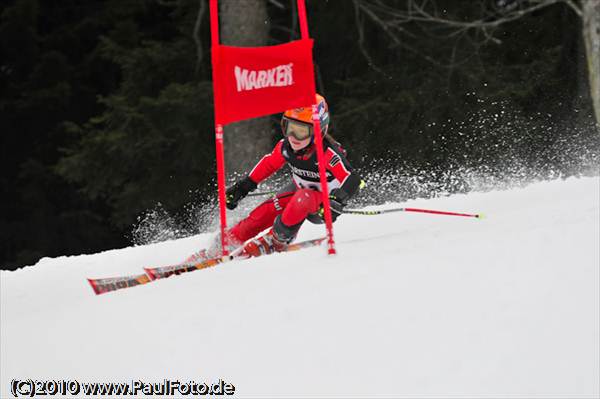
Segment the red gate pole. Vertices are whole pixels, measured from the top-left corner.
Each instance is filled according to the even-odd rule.
[[[218,9],[217,0],[210,0],[210,19],[211,33],[212,53],[213,79],[214,110],[215,120],[215,143],[217,166],[217,175],[218,193],[220,213],[220,221],[222,256],[228,255],[227,244],[227,236],[226,232],[227,226],[226,216],[225,179],[224,145],[223,142],[223,126],[218,119],[217,105],[222,103],[217,98],[219,95],[219,91],[216,86],[217,84],[214,74],[217,69],[218,56],[219,52],[219,32]]]
[[[317,105],[313,105],[312,109],[313,129],[315,137],[315,144],[317,148],[317,156],[319,173],[321,186],[322,200],[324,208],[325,223],[328,239],[328,254],[336,254],[335,244],[333,234],[333,227],[326,174],[324,161],[323,142],[323,138],[321,133],[320,122]],[[301,35],[302,39],[309,39],[305,1],[303,0],[297,0],[298,13],[300,24]],[[316,99],[316,91],[313,78],[313,99]]]
[[[218,179],[217,177],[218,185],[218,190],[220,213],[220,226],[221,234],[222,256],[228,255],[227,244],[227,233],[226,235],[227,223],[226,219],[225,174],[224,149],[223,138],[223,126],[220,124],[216,124],[215,132],[216,150],[217,165]]]
[[[317,155],[319,172],[321,185],[322,201],[324,208],[325,223],[328,239],[327,241],[328,245],[328,254],[332,255],[336,253],[335,244],[333,236],[333,227],[327,182],[324,162],[323,141],[320,128],[320,123],[317,105],[312,105],[313,119],[313,125],[315,137],[315,144],[317,147]]]

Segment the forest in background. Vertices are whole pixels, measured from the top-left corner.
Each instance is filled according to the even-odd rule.
[[[35,263],[40,257],[87,253],[130,245],[132,226],[159,204],[163,212],[175,214],[192,204],[215,204],[215,167],[209,27],[206,0],[66,0],[60,1],[12,0],[0,7],[0,156],[1,168],[0,264],[5,270]],[[349,152],[349,160],[366,176],[372,195],[366,194],[362,201],[400,200],[412,196],[468,191],[472,185],[461,171],[479,171],[487,178],[547,178],[576,175],[599,166],[600,145],[589,90],[580,18],[562,1],[489,29],[452,30],[447,26],[415,20],[404,23],[392,33],[368,5],[383,4],[401,9],[406,0],[307,0],[309,31],[315,42],[314,52],[318,90],[328,99],[332,117],[332,134]],[[235,7],[243,2],[261,2],[267,33],[267,44],[279,44],[299,37],[293,0],[220,0],[221,6]],[[484,3],[492,3],[501,13],[503,7],[519,7],[518,1],[445,0],[440,11],[447,19],[468,21],[478,15]],[[265,152],[238,130],[234,139],[247,147],[244,158],[248,171]],[[278,129],[279,115],[273,115],[261,131],[273,145],[281,136]],[[414,179],[432,190],[406,189]],[[391,181],[394,194],[381,188]]]

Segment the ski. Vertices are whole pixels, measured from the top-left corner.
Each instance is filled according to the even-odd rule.
[[[327,239],[327,237],[321,237],[319,238],[314,239],[293,243],[289,244],[284,252],[291,252],[306,248],[320,245],[321,243]]]
[[[149,283],[155,280],[166,278],[171,276],[215,266],[219,264],[233,260],[239,260],[251,258],[241,250],[228,256],[205,259],[205,250],[201,250],[187,258],[185,262],[169,266],[153,267],[144,268],[145,273],[143,274],[119,277],[94,279],[87,279],[95,294],[97,295],[121,289],[128,288]],[[283,252],[291,252],[306,248],[320,245],[327,237],[313,239],[290,244]]]
[[[143,274],[128,276],[110,278],[92,279],[87,279],[89,283],[97,296],[98,295],[108,292],[114,291],[119,289],[131,287],[141,285],[148,283],[152,281],[148,274]]]
[[[212,258],[188,263],[184,263],[166,266],[154,267],[145,267],[144,269],[148,277],[153,281],[159,279],[166,278],[171,276],[215,266],[215,265],[237,258],[235,257],[224,257],[222,258]]]
[[[249,258],[250,257],[246,254],[242,252],[237,254],[232,255],[221,258],[220,257],[202,260],[194,262],[151,268],[143,268],[151,280],[166,278],[171,276],[215,266],[221,263],[233,260],[240,260]],[[327,237],[320,237],[322,238],[313,239],[290,244],[283,252],[290,252],[313,246],[317,246],[323,242]]]

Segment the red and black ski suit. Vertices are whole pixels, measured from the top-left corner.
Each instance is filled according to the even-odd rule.
[[[257,184],[266,179],[281,168],[287,163],[292,173],[293,181],[272,198],[263,202],[251,212],[247,217],[236,224],[229,232],[230,237],[242,243],[273,225],[276,217],[281,214],[281,222],[287,226],[299,226],[308,216],[317,212],[321,206],[322,198],[317,159],[316,147],[314,143],[295,153],[286,139],[282,139],[276,145],[272,152],[264,156],[251,171],[248,178]],[[326,164],[326,174],[329,192],[346,201],[358,191],[361,181],[360,177],[355,173],[345,157],[345,151],[332,141],[324,140],[324,156]]]

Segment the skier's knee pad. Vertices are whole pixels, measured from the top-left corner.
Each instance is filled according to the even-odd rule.
[[[320,205],[320,193],[316,191],[308,189],[299,189],[290,200],[285,209],[282,216],[282,220],[286,225],[293,225],[302,222],[308,215],[317,211]]]

